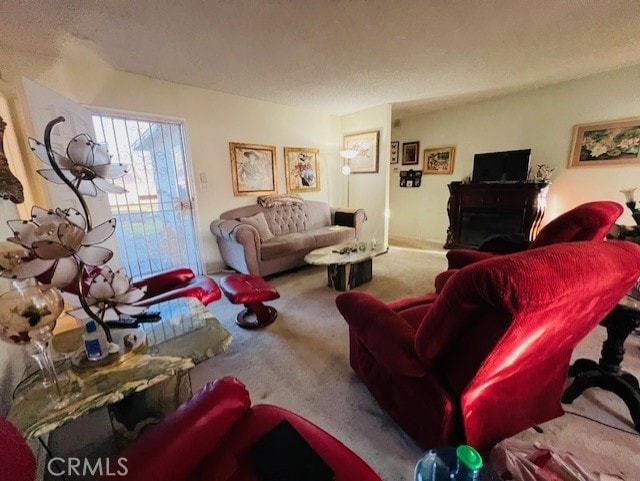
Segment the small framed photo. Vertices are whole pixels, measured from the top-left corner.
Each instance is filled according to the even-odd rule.
[[[413,165],[418,164],[419,160],[419,141],[414,142],[408,142],[402,144],[403,148],[402,165]]]
[[[229,142],[234,196],[247,196],[270,195],[277,193],[276,174],[276,146],[238,143]]]
[[[379,131],[366,132],[348,135],[344,136],[344,150],[358,150],[358,155],[354,158],[349,160],[349,164],[351,168],[351,173],[378,173],[378,155]]]
[[[390,164],[398,164],[399,160],[399,142],[395,141],[391,143],[391,147]]]
[[[444,147],[425,149],[424,152],[424,159],[423,172],[426,174],[452,174],[454,169],[455,151],[455,147],[451,146],[449,147]]]
[[[620,120],[583,124],[574,126],[571,152],[569,160],[569,167],[622,165],[627,164],[640,164],[640,118],[629,118]]]
[[[296,193],[320,191],[319,163],[319,150],[311,148],[284,147],[286,181],[287,193]]]

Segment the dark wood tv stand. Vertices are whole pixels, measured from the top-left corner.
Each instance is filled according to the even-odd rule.
[[[499,234],[522,234],[526,240],[533,240],[537,234],[545,211],[546,203],[545,197],[550,184],[545,182],[504,182],[471,183],[453,182],[448,185],[450,194],[447,207],[449,222],[446,241],[444,248],[477,248],[487,236]]]

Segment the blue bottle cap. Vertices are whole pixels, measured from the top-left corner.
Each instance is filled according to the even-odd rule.
[[[96,331],[96,325],[95,321],[88,321],[86,325],[86,330],[88,333],[92,333]]]

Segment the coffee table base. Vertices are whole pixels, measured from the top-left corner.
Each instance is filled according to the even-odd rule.
[[[327,267],[328,277],[328,286],[339,291],[347,291],[353,288],[368,282],[372,281],[372,259],[370,258],[356,263],[336,264],[332,264]]]

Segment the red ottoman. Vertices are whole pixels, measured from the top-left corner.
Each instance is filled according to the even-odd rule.
[[[274,322],[277,317],[277,310],[270,306],[265,306],[262,302],[276,299],[280,297],[279,292],[259,276],[247,274],[237,274],[224,277],[220,282],[220,286],[225,295],[232,304],[244,304],[246,308],[237,315],[236,322],[241,328],[252,329],[264,327]]]

